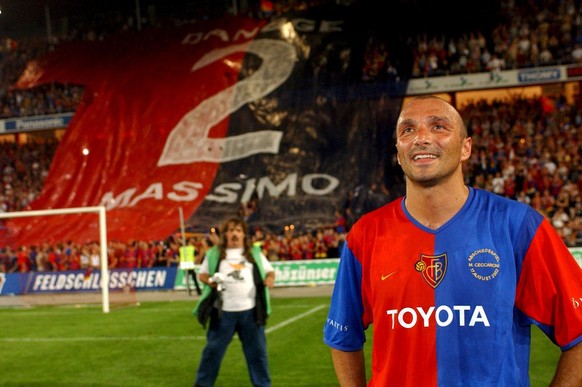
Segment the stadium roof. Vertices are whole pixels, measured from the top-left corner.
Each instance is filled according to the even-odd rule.
[[[36,33],[43,34],[47,31],[47,14],[49,15],[53,30],[60,28],[63,23],[70,23],[78,19],[90,16],[118,13],[125,15],[135,15],[138,7],[142,16],[148,14],[150,6],[154,8],[157,17],[178,16],[183,19],[196,18],[203,14],[212,17],[223,15],[240,3],[252,4],[254,0],[84,0],[48,0],[42,1],[34,0],[0,1],[0,36],[18,35],[23,36]],[[372,0],[334,0],[339,3],[356,3],[370,11],[370,17],[381,17],[389,20],[393,13],[389,12],[390,6],[396,6],[400,12],[406,14],[403,23],[399,23],[399,29],[412,28],[423,30],[425,28],[455,31],[476,28],[498,17],[500,1],[496,0],[481,0],[474,2],[463,0],[450,0],[445,7],[441,1],[433,0],[386,0],[380,3]],[[380,4],[388,11],[376,12]]]
[[[53,27],[67,19],[71,21],[77,18],[86,18],[90,16],[118,13],[125,15],[134,15],[139,6],[141,14],[145,16],[149,6],[154,6],[159,16],[178,15],[185,18],[198,12],[206,12],[216,16],[224,13],[234,0],[192,0],[188,1],[138,0],[48,0],[44,1],[32,0],[0,1],[0,35],[23,35],[46,32],[47,26],[47,15],[49,15]]]

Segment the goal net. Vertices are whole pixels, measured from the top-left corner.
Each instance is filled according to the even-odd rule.
[[[19,273],[17,269],[18,262],[15,262],[8,273],[2,273],[0,279],[0,286],[4,286],[7,276],[17,276],[19,282],[34,282],[19,285],[22,291],[7,295],[0,296],[0,305],[28,306],[52,304],[64,304],[83,305],[100,303],[104,313],[109,313],[112,306],[119,306],[137,304],[135,290],[129,281],[127,286],[121,290],[110,292],[110,278],[108,256],[108,247],[106,223],[106,210],[104,206],[84,207],[0,213],[0,220],[14,218],[66,215],[72,215],[70,222],[74,222],[74,215],[91,213],[98,216],[99,239],[82,246],[75,246],[67,249],[69,254],[73,251],[75,264],[61,272],[56,272],[50,267],[54,246],[63,245],[67,241],[46,247],[46,251],[35,251],[35,254],[49,255],[44,257],[48,267],[36,267],[37,272]],[[12,250],[13,258],[31,248],[38,249],[42,245],[46,245],[43,241],[39,241],[35,246],[2,246],[4,255],[7,255],[6,250]],[[42,290],[37,292],[27,290],[38,288]],[[64,216],[65,222],[68,217]]]

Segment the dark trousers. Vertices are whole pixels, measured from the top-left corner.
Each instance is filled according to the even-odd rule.
[[[200,286],[198,282],[196,271],[192,269],[193,270],[187,270],[186,273],[186,280],[189,296],[191,293],[191,289],[189,283],[189,277],[191,277],[194,283],[195,289],[198,295],[201,295],[201,290]]]
[[[256,323],[254,309],[238,312],[229,312],[223,311],[220,319],[212,316],[207,335],[207,343],[203,351],[196,378],[196,386],[205,387],[213,386],[217,377],[221,363],[228,346],[236,332],[241,342],[251,381],[254,387],[271,387],[271,381],[268,367],[265,328]]]

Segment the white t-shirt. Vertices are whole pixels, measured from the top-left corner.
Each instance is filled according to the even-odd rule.
[[[248,310],[255,307],[256,290],[253,278],[253,264],[247,261],[242,254],[244,250],[241,248],[226,249],[226,256],[224,260],[220,262],[217,272],[223,273],[225,278],[223,284],[224,289],[222,295],[223,303],[222,308],[224,311],[235,312]],[[273,271],[272,265],[262,253],[261,257],[265,273]],[[200,273],[209,273],[208,260],[204,259],[199,270]]]

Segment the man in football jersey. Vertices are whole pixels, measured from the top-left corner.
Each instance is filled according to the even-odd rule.
[[[224,355],[235,333],[237,333],[242,345],[252,385],[256,387],[271,387],[271,382],[267,358],[267,348],[265,332],[266,321],[271,311],[269,295],[269,289],[274,286],[275,274],[273,267],[262,252],[260,246],[253,246],[248,226],[245,221],[239,218],[232,218],[225,222],[220,231],[220,242],[208,250],[199,270],[199,279],[204,285],[201,297],[194,310],[194,314],[198,314],[200,306],[205,299],[209,298],[213,291],[218,292],[219,302],[210,314],[210,323],[207,333],[207,343],[203,351],[197,374],[195,386],[209,387],[214,385]]]
[[[557,386],[582,386],[582,270],[549,222],[531,207],[489,192],[465,186],[462,165],[470,158],[472,141],[460,115],[448,102],[434,96],[420,96],[404,105],[397,122],[396,133],[397,159],[406,177],[406,195],[365,215],[355,224],[347,236],[342,252],[329,312],[324,328],[324,342],[330,347],[336,374],[341,386],[365,386],[367,381],[363,349],[366,329],[373,323],[373,344],[369,386],[529,386],[530,328],[536,324],[562,351],[553,382]]]

